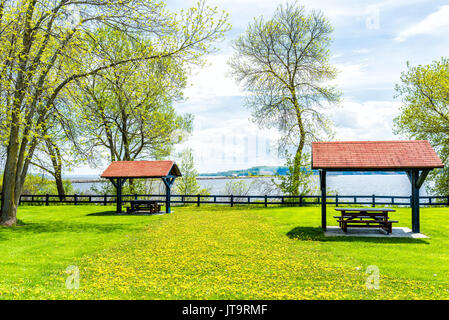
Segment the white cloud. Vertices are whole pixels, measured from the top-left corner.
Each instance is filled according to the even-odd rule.
[[[366,54],[371,52],[371,50],[367,48],[362,48],[358,49],[355,49],[351,52],[358,54]]]
[[[400,41],[404,41],[408,38],[418,35],[428,35],[445,33],[446,35],[449,31],[449,4],[441,7],[435,12],[429,15],[422,21],[404,30],[399,33],[395,40]]]
[[[189,146],[193,149],[196,167],[201,172],[214,172],[240,168],[247,168],[260,165],[279,165],[284,162],[278,158],[276,146],[276,141],[280,135],[274,130],[261,130],[255,124],[251,122],[245,117],[237,117],[229,120],[222,120],[218,119],[214,122],[214,126],[202,126],[202,123],[211,119],[205,118],[200,120],[191,137],[189,137],[188,141],[177,147],[177,152]]]
[[[352,140],[396,140],[399,138],[392,133],[393,123],[393,119],[398,115],[400,103],[391,101],[375,101],[357,102],[349,99],[343,102],[341,108],[335,109],[331,117],[335,124],[336,128],[336,139],[349,141]]]
[[[197,70],[195,75],[189,77],[189,82],[191,85],[185,91],[185,97],[192,99],[222,96],[240,96],[244,94],[232,78],[227,75],[230,70],[227,62],[230,57],[230,54],[217,54],[207,58],[208,63],[204,68]]]

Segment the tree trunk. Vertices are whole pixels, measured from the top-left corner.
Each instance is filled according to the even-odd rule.
[[[13,226],[16,222],[17,204],[15,200],[16,198],[14,194],[15,188],[15,170],[5,170],[3,177],[2,195],[1,218],[1,224],[5,226]]]
[[[23,48],[19,56],[19,66],[15,83],[15,92],[13,101],[11,107],[11,121],[8,146],[7,147],[7,157],[4,170],[2,193],[1,214],[0,224],[6,226],[14,226],[17,220],[16,216],[18,203],[20,199],[23,183],[22,174],[26,173],[27,167],[22,167],[25,150],[19,150],[19,138],[20,132],[19,128],[20,124],[19,114],[21,110],[22,103],[25,97],[26,86],[25,79],[25,72],[27,65],[29,53],[31,49],[31,45],[32,31],[31,24],[33,13],[35,8],[36,0],[29,1],[26,11],[25,24],[22,39]]]
[[[48,139],[46,139],[46,142],[47,150],[50,156],[54,171],[53,176],[54,176],[58,194],[58,196],[61,201],[65,200],[65,192],[63,184],[62,175],[62,159],[59,148],[58,147],[55,143]]]
[[[11,120],[12,118],[9,136],[9,142],[7,148],[7,157],[4,170],[3,181],[2,194],[1,217],[0,225],[11,226],[16,223],[16,216],[18,204],[16,200],[17,198],[16,191],[21,191],[21,188],[17,188],[17,183],[20,179],[16,178],[21,174],[17,172],[19,152],[19,125],[18,127],[19,120],[18,113],[19,108],[15,103],[12,107]],[[14,96],[17,96],[16,103],[22,101],[18,99],[23,99],[19,92]]]
[[[60,173],[56,175],[55,176],[55,181],[57,189],[59,199],[62,201],[66,200],[65,199],[65,191],[61,174]]]
[[[293,191],[292,195],[294,196],[298,196],[299,194],[301,167],[302,154],[304,146],[304,142],[305,134],[303,135],[301,132],[300,138],[300,142],[295,155],[294,159],[293,178],[293,186],[292,191]]]
[[[297,120],[298,127],[300,132],[300,140],[294,158],[294,164],[292,182],[292,196],[299,196],[300,179],[301,171],[301,165],[302,155],[305,143],[305,133],[304,126],[302,120],[301,111],[296,99],[296,95],[293,91],[292,93],[294,104]]]

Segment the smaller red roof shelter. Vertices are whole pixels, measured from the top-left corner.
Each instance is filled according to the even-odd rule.
[[[171,187],[177,177],[181,176],[181,172],[175,162],[171,160],[162,160],[160,161],[113,161],[102,174],[101,177],[109,179],[116,188],[117,190],[117,213],[122,213],[122,186],[127,179],[148,178],[161,178],[165,185],[166,189],[166,214],[171,212],[170,200],[171,196]]]
[[[416,140],[411,141],[356,141],[334,142],[312,142],[312,169],[319,170],[320,176],[320,183],[322,202],[322,227],[326,230],[326,171],[405,171],[411,183],[412,232],[420,233],[419,214],[419,190],[428,174],[433,168],[443,168],[444,166],[442,162],[428,141],[424,140]]]

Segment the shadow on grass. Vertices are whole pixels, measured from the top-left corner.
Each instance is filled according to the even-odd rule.
[[[402,243],[425,244],[429,244],[429,242],[424,239],[406,238],[393,238],[371,237],[344,236],[325,237],[322,228],[306,227],[296,227],[286,233],[287,237],[294,240],[310,241],[333,242],[355,242],[378,243],[396,243],[400,244]]]
[[[81,233],[111,233],[122,230],[127,230],[130,228],[125,225],[119,224],[91,223],[69,222],[54,221],[43,223],[35,222],[37,223],[31,222],[27,223],[10,228],[0,228],[0,241],[5,240],[10,237],[19,234],[23,234],[54,233],[66,232]]]
[[[119,215],[114,211],[99,211],[101,212],[97,212],[86,214],[86,216],[121,216]]]
[[[85,215],[88,216],[115,216],[120,217],[125,216],[151,216],[164,215],[167,213],[163,212],[156,213],[142,212],[138,212],[128,213],[124,212],[119,214],[114,211],[102,211],[100,212],[96,212],[88,214]]]

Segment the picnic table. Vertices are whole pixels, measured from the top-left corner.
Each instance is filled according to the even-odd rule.
[[[160,212],[161,207],[159,203],[157,201],[153,200],[131,200],[130,203],[130,207],[127,207],[127,213],[142,211],[150,211],[150,213],[156,213]]]
[[[340,228],[346,233],[348,227],[364,228],[380,228],[388,233],[392,233],[392,223],[397,223],[398,221],[389,220],[388,213],[397,211],[392,209],[386,208],[335,208],[336,211],[340,211],[341,215],[339,216],[334,216],[334,218],[337,218],[339,223]]]

